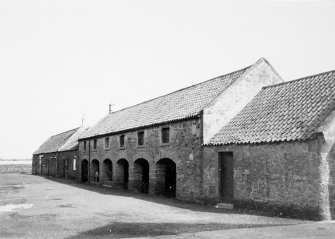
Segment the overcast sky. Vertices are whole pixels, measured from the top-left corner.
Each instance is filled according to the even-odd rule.
[[[251,2],[197,1],[193,0],[185,1],[137,1],[109,1],[79,0],[30,1],[0,0],[0,158],[27,158],[50,136],[80,126],[83,114],[87,125],[91,125],[107,114],[109,103],[114,103],[113,110],[121,109],[141,102],[245,67],[255,62],[262,57],[266,58],[286,81],[305,76],[335,69],[335,1],[265,1]]]

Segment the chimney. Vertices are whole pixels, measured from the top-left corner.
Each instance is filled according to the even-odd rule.
[[[82,118],[82,122],[81,126],[84,126],[85,114],[83,114]]]
[[[112,112],[112,104],[109,104],[109,114],[113,113]]]

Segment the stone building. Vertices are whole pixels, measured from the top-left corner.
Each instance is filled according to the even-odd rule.
[[[112,112],[107,115],[82,135],[79,140],[79,161],[78,166],[81,181],[125,188],[135,191],[146,193],[173,196],[183,200],[194,201],[203,201],[203,191],[208,189],[203,188],[203,143],[207,142],[225,125],[265,86],[282,82],[281,78],[267,61],[262,58],[254,64],[245,68],[180,90],[136,105],[116,112]]]
[[[52,136],[48,139],[40,146],[38,150],[33,153],[32,172],[34,174],[44,175],[56,177],[60,177],[76,179],[78,178],[77,172],[78,172],[77,166],[78,156],[78,137],[87,129],[84,127],[80,127]]]
[[[270,210],[282,215],[323,220],[335,217],[335,144],[335,71],[332,71],[296,80],[264,87],[247,106],[207,142],[203,152],[203,192],[204,200],[215,202],[224,202],[233,203],[235,207],[248,207],[260,210]]]

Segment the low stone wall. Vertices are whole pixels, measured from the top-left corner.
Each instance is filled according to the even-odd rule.
[[[220,202],[219,187],[218,156],[219,152],[233,152],[234,164],[234,176],[233,180],[234,188],[234,201],[235,207],[249,208],[258,210],[271,211],[278,215],[312,219],[318,220],[329,219],[326,208],[323,205],[326,195],[322,193],[323,184],[321,172],[324,162],[319,152],[320,146],[320,142],[316,139],[302,142],[270,143],[266,144],[233,145],[225,146],[208,146],[204,147],[204,174],[203,178],[204,186],[204,201],[212,202]]]
[[[32,172],[32,165],[30,164],[7,164],[5,165],[0,165],[0,174],[5,174],[20,173],[31,174]]]

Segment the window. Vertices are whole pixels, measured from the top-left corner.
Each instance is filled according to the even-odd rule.
[[[124,140],[125,136],[123,135],[121,135],[120,138],[120,147],[123,147],[121,148],[125,147],[125,143]]]
[[[169,143],[169,136],[170,138],[169,133],[169,127],[164,127],[166,128],[162,128],[162,143]]]
[[[109,143],[109,137],[106,137],[105,140],[105,149],[108,149],[110,144]]]
[[[143,146],[144,144],[144,131],[140,131],[142,132],[138,132],[138,144],[139,146]]]
[[[76,159],[73,159],[73,170],[76,170]]]
[[[97,148],[97,140],[96,138],[93,142],[93,150],[96,150]]]
[[[87,143],[88,142],[84,141],[84,148],[85,152],[87,148]]]

